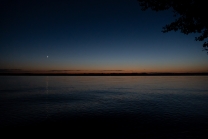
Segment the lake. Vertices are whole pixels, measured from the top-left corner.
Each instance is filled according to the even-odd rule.
[[[1,76],[0,81],[0,131],[8,135],[13,135],[23,137],[34,137],[32,136],[43,137],[66,137],[77,138],[81,137],[102,138],[193,138],[208,138],[208,76]],[[25,136],[27,132],[30,136]]]

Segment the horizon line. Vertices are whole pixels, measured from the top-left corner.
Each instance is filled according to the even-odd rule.
[[[113,70],[79,70],[75,69],[67,70],[53,70],[55,69],[49,70],[41,70],[19,69],[0,69],[0,75],[60,75],[65,76],[80,75],[84,76],[86,75],[90,76],[99,75],[105,75],[118,76],[116,75],[122,76],[129,75],[133,76],[142,75],[208,75],[208,71],[204,71],[198,72],[200,71],[194,72],[192,71],[191,73],[190,71],[184,72],[173,72],[169,71],[165,72],[151,71],[153,72],[147,71],[149,72],[134,70],[117,70],[119,69]]]
[[[33,72],[27,73],[29,72],[17,73],[11,72],[9,73],[0,73],[0,76],[184,76],[189,75],[187,76],[202,75],[208,75],[208,72],[197,72],[193,73],[187,72],[176,73],[172,72],[160,72],[148,73],[144,72],[138,73],[34,73],[36,72],[32,73]]]

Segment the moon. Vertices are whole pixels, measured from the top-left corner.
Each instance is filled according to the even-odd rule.
[[[48,56],[47,57],[48,59]]]

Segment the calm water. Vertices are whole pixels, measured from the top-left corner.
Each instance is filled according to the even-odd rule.
[[[98,138],[104,137],[109,138],[131,138],[136,137],[159,138],[163,137],[168,138],[204,138],[208,137],[208,108],[208,76],[118,76],[31,76],[1,76],[0,81],[0,128],[15,131],[19,129],[25,130],[29,128],[36,129],[36,133],[49,129],[52,131],[63,131],[67,129],[67,136],[79,131],[79,135],[85,132],[90,136],[99,133]]]

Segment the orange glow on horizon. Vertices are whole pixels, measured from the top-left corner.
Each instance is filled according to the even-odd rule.
[[[9,69],[1,70],[0,73],[26,73],[43,74],[76,74],[87,74],[91,73],[100,74],[104,74],[117,73],[115,74],[124,73],[157,73],[208,73],[208,70],[200,69],[194,69],[190,70],[182,69],[183,68],[179,69],[175,68],[176,69],[170,69],[166,68],[168,69],[155,69],[135,70],[35,70],[27,69],[29,70],[15,69]]]

